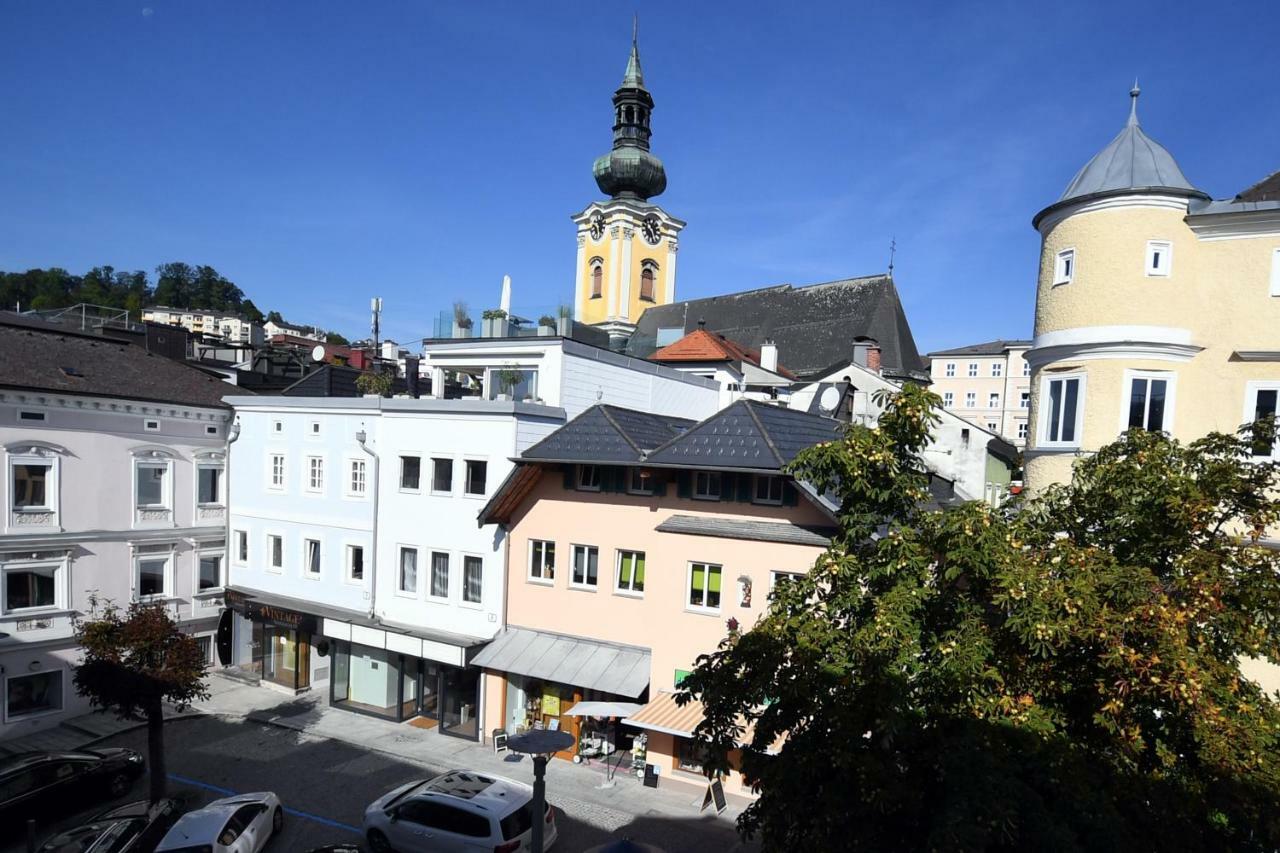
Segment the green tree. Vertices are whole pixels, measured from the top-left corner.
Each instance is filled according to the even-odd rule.
[[[245,299],[241,304],[240,311],[248,321],[258,324],[262,324],[265,320],[263,314],[251,300]]]
[[[326,343],[337,345],[349,345],[349,340],[344,336],[339,333],[333,332],[327,332],[324,337]]]
[[[975,502],[946,512],[925,509],[926,481],[921,457],[938,397],[910,387],[892,398],[877,428],[851,426],[842,439],[805,450],[791,467],[794,475],[839,500],[839,530],[807,576],[777,588],[760,620],[743,633],[735,631],[684,680],[681,700],[701,699],[708,768],[723,773],[731,751],[761,795],[739,818],[739,829],[773,850],[1275,850],[1280,841],[1280,715],[1276,701],[1240,673],[1242,655],[1280,662],[1280,553],[1259,547],[1258,537],[1280,519],[1280,470],[1249,459],[1252,435],[1213,435],[1185,446],[1160,434],[1133,431],[1077,465],[1074,482],[1048,490],[1040,500],[999,511]]]
[[[271,322],[280,326],[287,325],[279,311],[273,310],[267,313],[264,322]]]
[[[75,638],[83,653],[83,661],[75,668],[74,683],[78,693],[88,698],[93,707],[115,713],[123,719],[146,719],[148,736],[150,799],[154,804],[165,795],[167,777],[164,750],[163,706],[166,702],[183,709],[194,701],[209,696],[203,682],[207,667],[202,649],[193,637],[182,632],[164,604],[132,603],[126,612],[107,602],[99,611],[99,603],[94,599],[89,620],[76,620]]]

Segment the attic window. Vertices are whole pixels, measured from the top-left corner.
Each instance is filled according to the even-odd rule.
[[[579,465],[577,471],[577,489],[585,491],[601,491],[601,473],[599,467],[595,465]]]
[[[1057,253],[1055,264],[1054,281],[1054,285],[1070,283],[1073,279],[1074,275],[1074,249],[1067,249]]]
[[[81,371],[74,367],[67,366],[63,366],[58,369],[67,377],[84,378],[84,375]]]
[[[18,411],[18,419],[22,421],[42,422],[46,420],[46,414],[42,412],[23,410]]]
[[[721,474],[717,471],[697,471],[695,477],[694,499],[703,500],[721,500]]]
[[[1145,274],[1149,277],[1167,277],[1171,274],[1172,258],[1172,244],[1167,241],[1148,241],[1146,251],[1146,257]]]
[[[160,422],[156,419],[146,419],[144,422],[144,429],[147,431],[160,431]]]
[[[207,425],[205,429],[207,435],[217,435],[217,426]]]

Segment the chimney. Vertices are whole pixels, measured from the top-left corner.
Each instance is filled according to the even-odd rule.
[[[419,398],[420,394],[419,387],[419,366],[420,360],[419,356],[411,355],[405,357],[405,378],[408,395],[412,398]]]
[[[872,371],[880,374],[882,365],[881,360],[881,349],[878,344],[873,343],[868,347],[867,354],[867,368]]]
[[[866,337],[860,337],[855,340],[853,347],[853,360],[855,364],[878,373],[880,369],[880,348],[876,340]]]
[[[760,349],[760,367],[771,372],[777,372],[778,362],[778,354],[776,345],[772,339],[766,339],[763,343]]]

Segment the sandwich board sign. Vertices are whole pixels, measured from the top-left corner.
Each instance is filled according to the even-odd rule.
[[[721,814],[726,809],[727,805],[722,780],[718,778],[708,784],[700,810],[703,811],[710,806],[714,805],[717,814]]]

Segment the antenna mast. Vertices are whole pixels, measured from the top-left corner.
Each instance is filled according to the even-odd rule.
[[[380,355],[379,337],[380,333],[380,315],[383,305],[383,300],[378,297],[371,298],[371,327],[373,343],[373,349],[372,358],[376,360]]]

